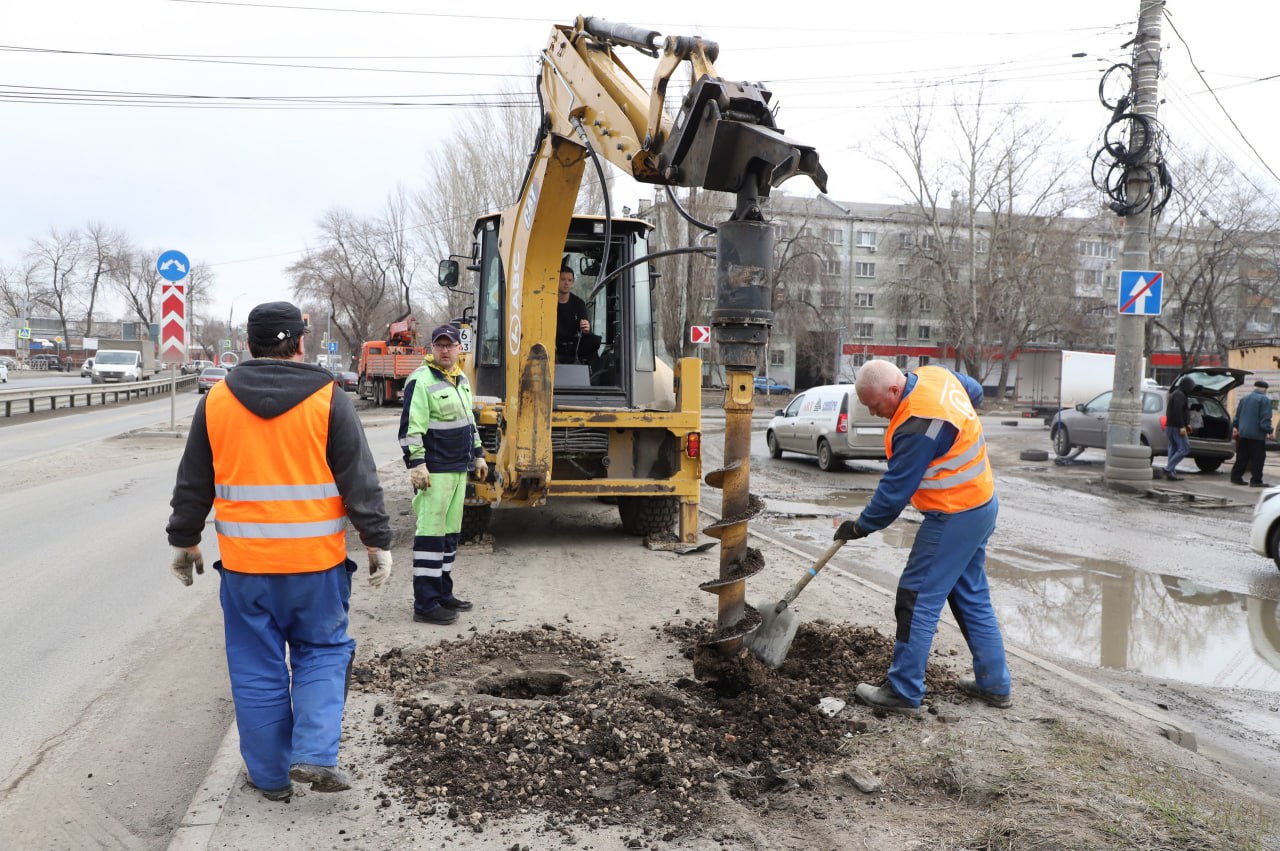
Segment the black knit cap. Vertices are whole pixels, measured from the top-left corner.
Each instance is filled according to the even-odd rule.
[[[299,309],[291,303],[282,301],[259,304],[250,311],[247,324],[247,335],[251,343],[262,346],[272,345],[289,338],[301,336],[306,330],[307,326]]]
[[[1267,389],[1270,385],[1264,380],[1259,380],[1254,382],[1254,387],[1262,389]]]

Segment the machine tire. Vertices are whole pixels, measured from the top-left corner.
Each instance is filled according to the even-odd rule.
[[[1020,460],[1027,461],[1047,461],[1049,457],[1048,451],[1041,449],[1028,449],[1020,451]]]
[[[1069,439],[1069,435],[1067,429],[1064,425],[1059,425],[1053,432],[1051,436],[1055,453],[1060,457],[1065,457],[1070,454],[1073,447]]]
[[[644,536],[670,534],[679,516],[680,508],[679,496],[618,496],[618,512],[625,534]]]
[[[1193,458],[1194,462],[1198,469],[1205,473],[1212,473],[1217,471],[1221,466],[1225,459],[1217,458]]]
[[[373,383],[373,390],[375,405],[382,408],[386,403],[386,394],[385,385],[382,379],[375,379]]]
[[[824,438],[819,440],[817,447],[817,460],[819,469],[825,472],[829,472],[843,467],[843,461],[835,455],[828,441]]]
[[[492,512],[491,506],[486,504],[474,506],[464,505],[459,539],[460,543],[466,543],[480,538],[487,532]]]
[[[783,452],[779,446],[775,435],[773,431],[769,430],[766,434],[766,442],[768,446],[771,457],[775,459],[781,458]]]
[[[1121,458],[1142,459],[1147,462],[1151,459],[1152,454],[1149,446],[1145,443],[1140,445],[1117,444],[1111,448],[1111,453],[1114,458]]]

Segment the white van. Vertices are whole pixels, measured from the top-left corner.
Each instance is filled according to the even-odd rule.
[[[858,399],[853,384],[815,386],[797,395],[785,409],[777,411],[766,432],[766,439],[772,458],[780,458],[784,451],[817,457],[819,469],[827,471],[840,467],[844,459],[886,460],[884,436],[889,421],[874,416]]]

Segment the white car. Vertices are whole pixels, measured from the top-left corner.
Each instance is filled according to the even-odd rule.
[[[1261,494],[1255,507],[1250,538],[1250,546],[1256,553],[1272,558],[1280,568],[1280,487],[1269,487]]]
[[[0,382],[7,383],[8,377],[8,367],[2,362],[0,362]]]
[[[816,456],[819,469],[825,472],[840,469],[844,459],[886,459],[884,436],[888,421],[874,416],[858,401],[854,384],[814,386],[796,396],[785,408],[777,411],[766,430],[766,442],[771,456],[777,460],[785,452]]]

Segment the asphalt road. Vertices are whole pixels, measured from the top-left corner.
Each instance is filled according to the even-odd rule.
[[[187,589],[167,574],[169,550],[164,534],[174,476],[184,441],[173,437],[131,435],[138,430],[153,433],[169,427],[168,398],[116,407],[94,408],[0,428],[0,583],[5,589],[2,621],[6,647],[0,658],[0,716],[6,723],[0,742],[0,847],[30,847],[31,837],[47,831],[51,847],[135,847],[123,838],[152,835],[160,848],[198,783],[230,719],[215,576],[210,570]],[[368,433],[379,465],[398,458],[393,413],[373,413]],[[184,427],[199,398],[191,391],[178,396],[179,425]],[[209,565],[217,558],[216,542],[210,533],[203,546]]]

